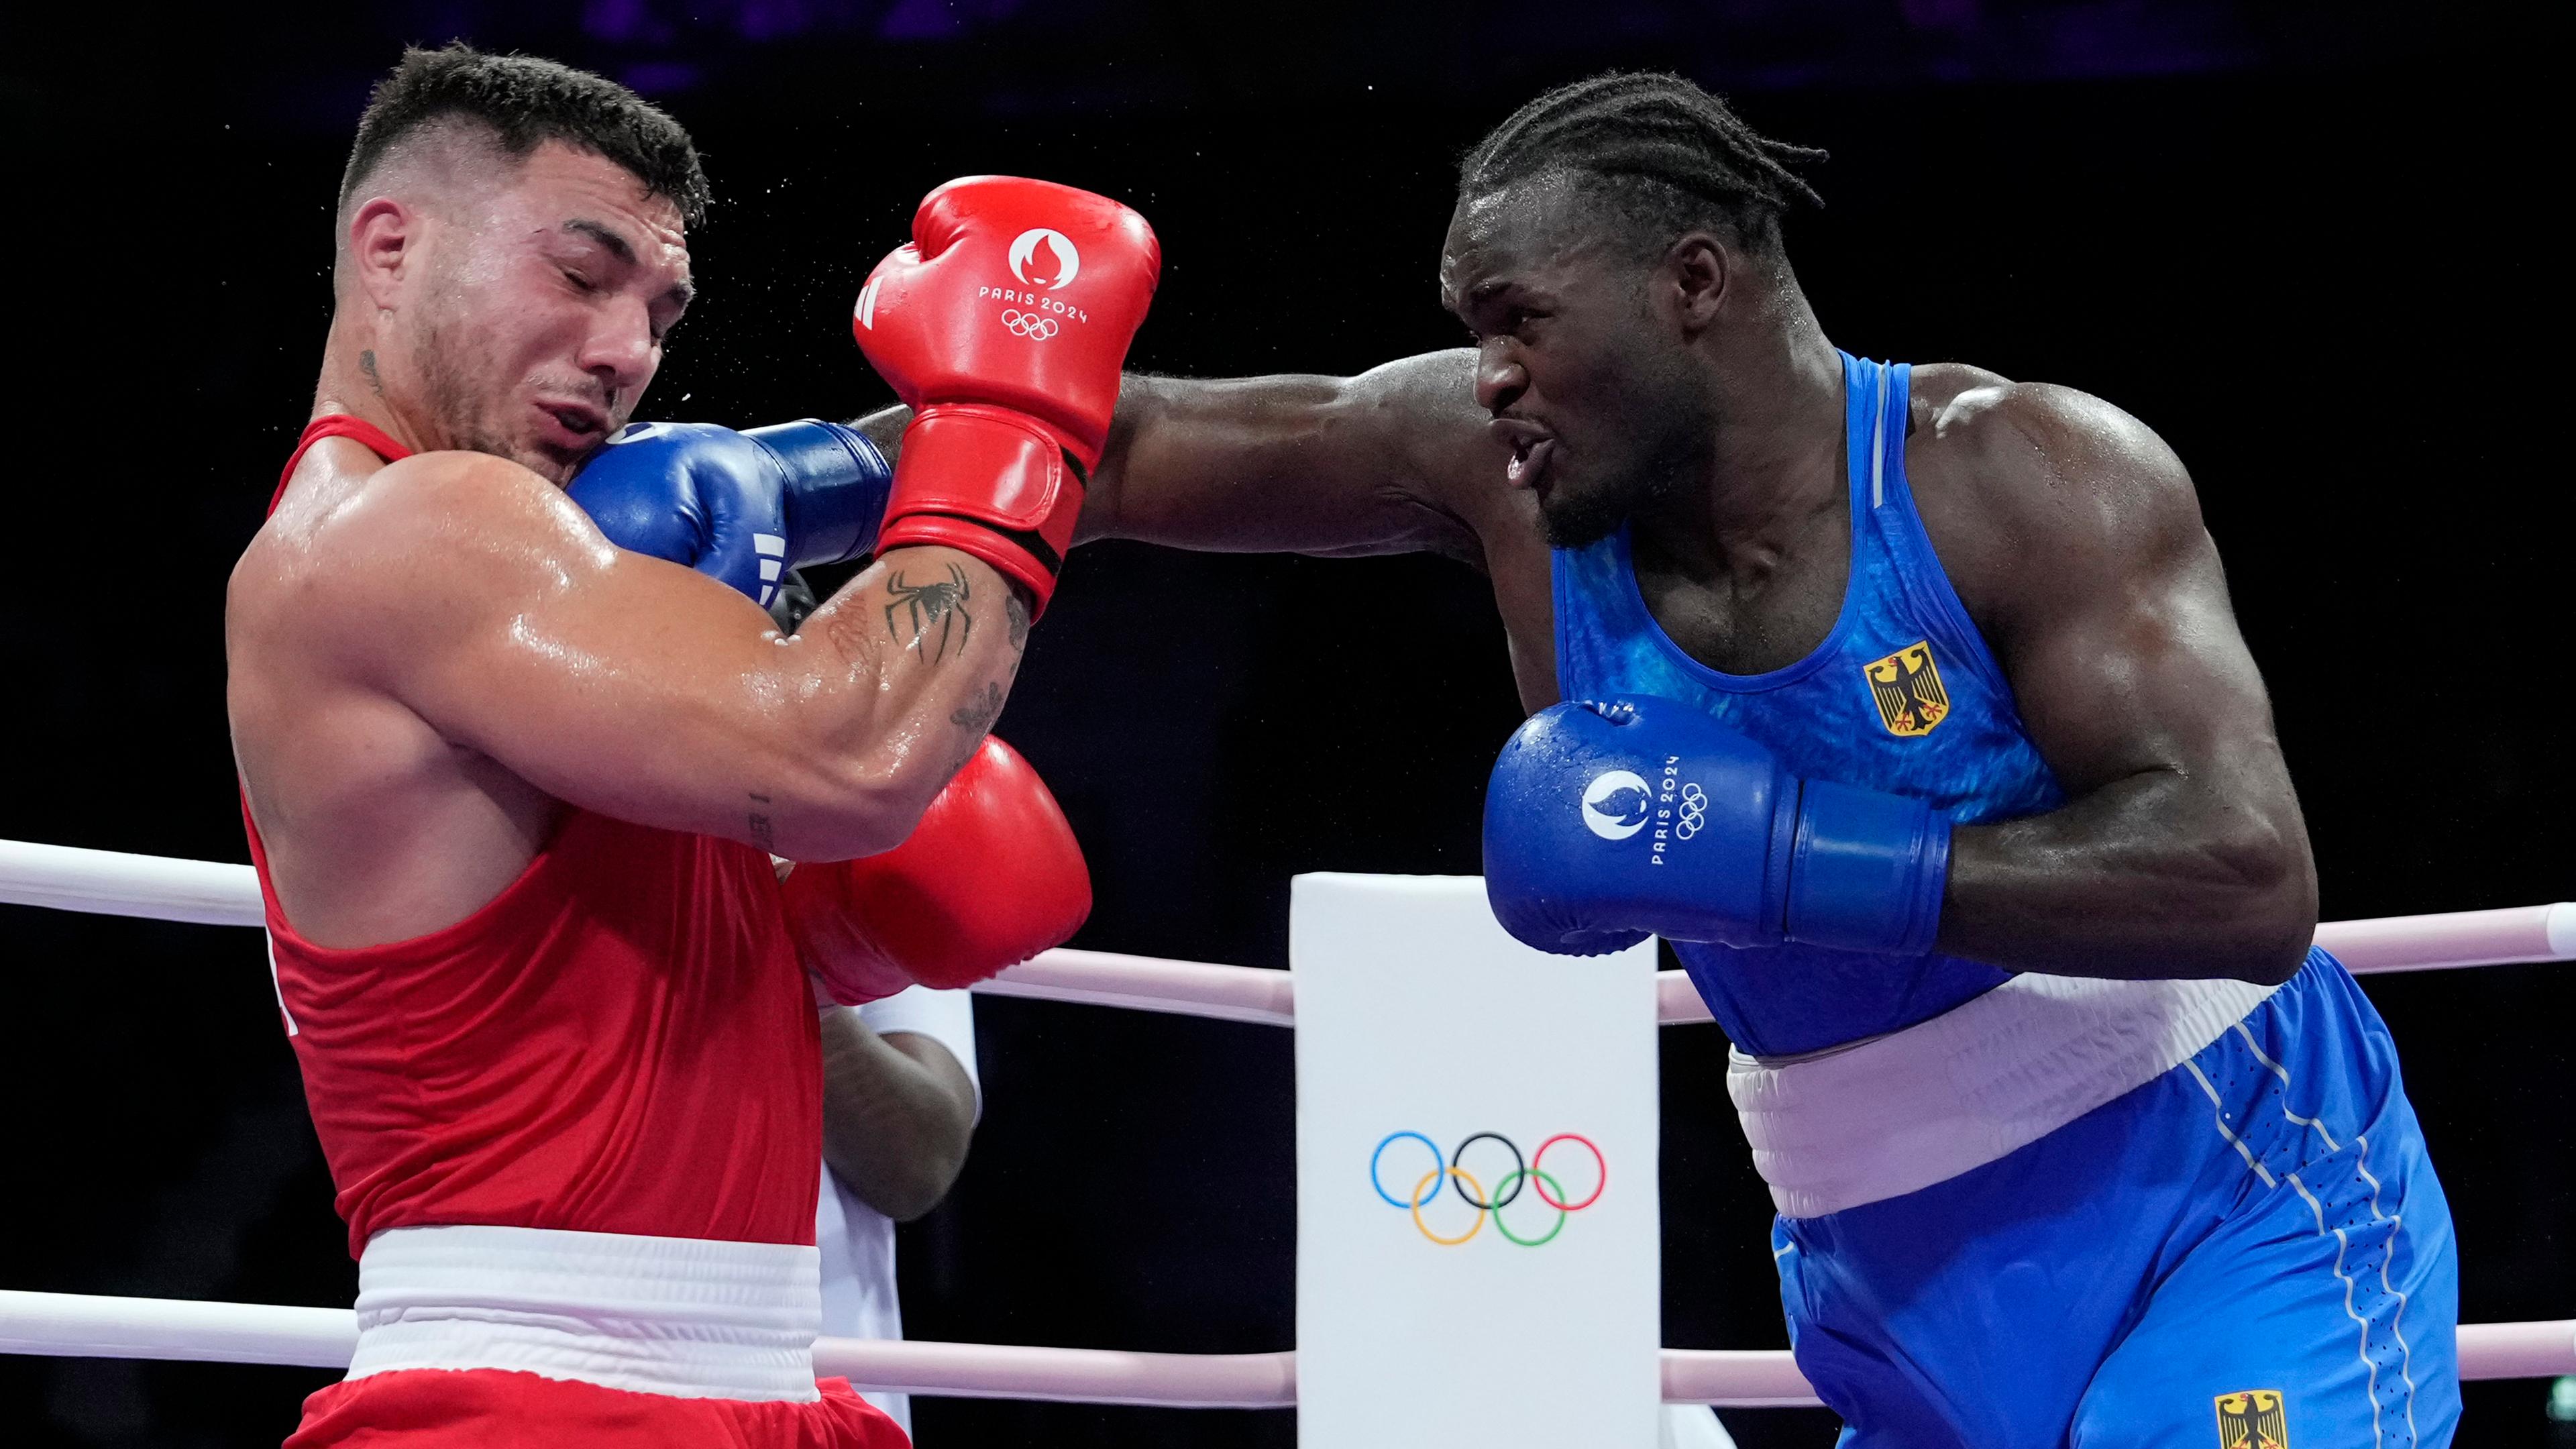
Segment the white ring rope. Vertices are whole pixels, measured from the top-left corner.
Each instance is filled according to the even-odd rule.
[[[195,923],[263,926],[265,913],[252,867],[0,840],[0,902]],[[1284,971],[1056,948],[975,987],[978,993],[1110,1006],[1276,1025],[1293,1025],[1293,978]],[[2576,904],[2562,902],[2522,907],[2321,924],[2315,938],[2357,974],[2576,959]],[[1706,1022],[1710,1014],[1683,972],[1667,971],[1658,976],[1658,1017],[1665,1024]]]
[[[14,841],[0,841],[0,901],[77,911],[206,924],[264,926],[264,910],[255,873],[250,866],[159,857]]]
[[[1200,1355],[825,1338],[814,1347],[817,1373],[846,1376],[859,1387],[937,1395],[1179,1407],[1279,1407],[1295,1403],[1294,1354]],[[346,1367],[357,1337],[353,1310],[0,1291],[0,1352]],[[263,926],[265,913],[252,867],[0,840],[0,902],[191,923]],[[1279,1025],[1294,1024],[1293,976],[1274,970],[1057,948],[976,987],[979,992]],[[2315,938],[2357,974],[2576,959],[2576,904],[2560,904],[2322,924]],[[1666,1350],[1661,1354],[1664,1400],[1732,1407],[1803,1406],[1819,1402],[1785,1350]],[[2458,1353],[2465,1380],[2576,1374],[2576,1320],[2459,1326]],[[1658,982],[1659,1021],[1670,1024],[1710,1020],[1684,972],[1662,972]]]
[[[825,1338],[814,1345],[817,1374],[846,1376],[859,1388],[950,1396],[1172,1407],[1286,1408],[1296,1402],[1295,1353],[1207,1355]],[[231,1362],[346,1368],[358,1335],[354,1310],[59,1294],[0,1290],[0,1353]],[[1813,1406],[1819,1402],[1786,1350],[1665,1350],[1661,1354],[1663,1401],[1747,1408]],[[2460,1326],[2457,1343],[2462,1377],[2472,1380],[2576,1374],[2576,1320]]]

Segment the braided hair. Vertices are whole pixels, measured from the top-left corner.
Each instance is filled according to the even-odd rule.
[[[1779,217],[1795,203],[1822,204],[1814,191],[1789,168],[1823,160],[1825,152],[1782,143],[1751,130],[1720,98],[1671,73],[1611,72],[1561,86],[1527,103],[1472,148],[1460,162],[1458,201],[1494,194],[1514,182],[1551,173],[1569,173],[1621,221],[1639,250],[1657,254],[1679,233],[1718,222],[1749,249],[1776,250]]]

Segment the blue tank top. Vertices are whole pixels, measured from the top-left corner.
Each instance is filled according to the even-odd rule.
[[[1807,658],[1761,675],[1730,675],[1692,660],[1651,617],[1637,585],[1626,527],[1586,548],[1554,551],[1552,571],[1559,689],[1567,701],[1649,693],[1691,703],[1773,750],[1791,772],[1928,800],[1966,823],[2038,813],[2061,803],[2064,795],[2019,719],[2008,683],[1945,576],[1914,506],[1904,471],[1910,368],[1844,356],[1852,560],[1844,602],[1831,632]],[[1675,950],[1716,1019],[1741,1051],[1764,1056],[1796,1055],[1896,1030],[1940,1014],[2006,980],[2009,973],[1988,965],[1937,954],[1909,959],[1794,944],[1766,950],[1676,942]]]

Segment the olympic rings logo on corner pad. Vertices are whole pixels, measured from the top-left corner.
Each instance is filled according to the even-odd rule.
[[[1497,1132],[1477,1132],[1462,1140],[1455,1151],[1444,1155],[1429,1136],[1410,1130],[1390,1133],[1377,1144],[1370,1159],[1370,1182],[1380,1200],[1409,1213],[1418,1231],[1431,1242],[1450,1248],[1474,1239],[1490,1217],[1499,1235],[1523,1247],[1537,1247],[1554,1240],[1570,1216],[1597,1203],[1607,1185],[1606,1159],[1595,1142],[1577,1133],[1559,1133],[1547,1138],[1526,1159],[1514,1141]],[[1594,1157],[1596,1174],[1588,1194],[1571,1200],[1562,1182],[1541,1166],[1550,1151],[1563,1143],[1579,1147]],[[1389,1191],[1382,1173],[1388,1149],[1402,1140],[1420,1144],[1430,1155],[1431,1165],[1402,1197]],[[1425,1219],[1422,1210],[1451,1188],[1473,1214],[1465,1230],[1450,1236],[1437,1232]],[[1469,1149],[1480,1142],[1492,1142],[1510,1154],[1514,1167],[1495,1178],[1491,1191],[1463,1165]],[[1522,1198],[1525,1190],[1544,1207],[1556,1209],[1556,1219],[1541,1232],[1526,1236],[1506,1218],[1504,1210]]]
[[[1686,783],[1681,792],[1674,834],[1677,839],[1686,840],[1694,837],[1703,828],[1708,802],[1707,796],[1698,783]]]
[[[1001,315],[1002,321],[1013,334],[1035,340],[1042,341],[1054,337],[1060,329],[1058,321],[1032,312],[1025,312],[1015,309],[1006,309]]]

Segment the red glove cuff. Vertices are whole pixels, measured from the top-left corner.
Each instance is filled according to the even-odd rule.
[[[988,737],[931,805],[907,841],[883,854],[845,862],[797,865],[780,888],[788,930],[807,969],[836,1001],[858,1005],[914,983],[945,990],[968,986],[1069,939],[1087,917],[1092,902],[1088,872],[1068,821],[1036,772],[1003,742]]]
[[[1045,610],[1073,538],[1084,495],[1083,480],[1067,459],[1072,442],[1039,420],[1009,409],[978,404],[938,404],[923,409],[907,426],[877,547],[880,554],[902,546],[948,546],[981,558],[1031,591],[1034,617]]]

